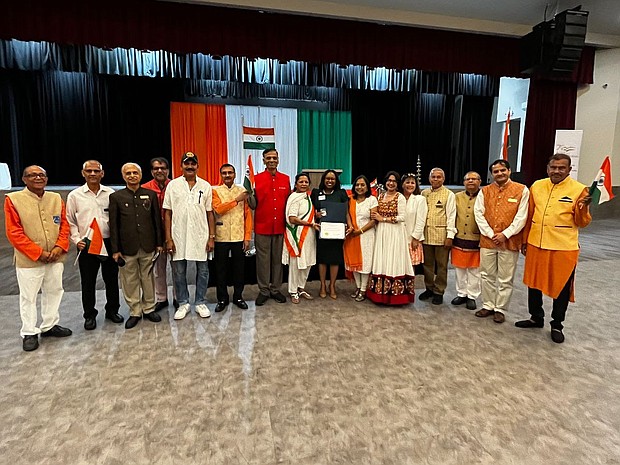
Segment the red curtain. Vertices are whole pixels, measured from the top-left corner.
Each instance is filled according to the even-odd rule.
[[[521,170],[524,174],[524,182],[529,185],[538,179],[546,177],[546,167],[548,159],[553,153],[556,129],[575,129],[575,123],[577,88],[577,83],[531,79],[530,84],[527,112],[527,117],[524,138]]]
[[[225,105],[211,105],[173,102],[170,106],[171,153],[172,176],[176,177],[181,174],[180,167],[182,155],[186,152],[191,151],[197,155],[199,163],[198,175],[212,184],[217,186],[220,182],[219,167],[228,161]]]

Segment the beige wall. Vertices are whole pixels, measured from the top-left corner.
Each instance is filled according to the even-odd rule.
[[[586,184],[590,184],[596,175],[605,156],[610,155],[612,163],[613,181],[614,186],[620,185],[620,48],[597,51],[595,58],[594,83],[579,90],[577,99],[576,120],[576,129],[584,130],[579,169],[579,180]]]

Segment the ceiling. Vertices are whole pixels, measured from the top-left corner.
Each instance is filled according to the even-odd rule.
[[[584,10],[589,11],[587,43],[596,46],[613,48],[620,47],[620,0],[336,0],[332,1],[312,0],[170,0],[176,1],[246,8],[259,10],[352,19],[383,23],[475,32],[488,34],[519,37],[528,33],[532,27],[545,19],[545,9],[547,19],[566,9],[582,5]]]

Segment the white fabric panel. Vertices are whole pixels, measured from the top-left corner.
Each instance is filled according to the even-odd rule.
[[[276,148],[279,153],[280,160],[278,170],[290,176],[292,184],[297,171],[298,160],[297,109],[248,106],[226,105],[227,140],[228,146],[228,162],[236,167],[236,183],[243,184],[248,154],[251,154],[255,172],[258,173],[263,171],[265,167],[262,161],[262,150],[243,150],[242,126],[268,128],[275,127]]]

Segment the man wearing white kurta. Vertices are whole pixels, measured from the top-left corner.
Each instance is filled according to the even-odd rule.
[[[181,163],[182,175],[169,183],[165,194],[163,206],[165,215],[166,251],[172,254],[172,262],[174,273],[174,285],[179,306],[173,318],[179,320],[184,318],[190,310],[186,273],[188,261],[195,261],[197,274],[196,280],[195,310],[203,318],[210,317],[211,313],[206,304],[206,294],[209,280],[208,253],[213,251],[215,235],[215,221],[212,209],[212,187],[208,182],[197,176],[198,162],[196,155],[190,151],[183,155]]]

